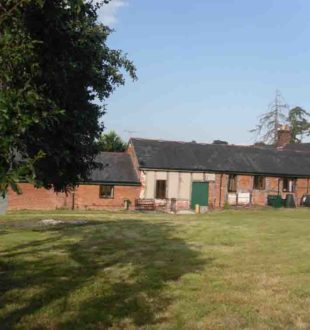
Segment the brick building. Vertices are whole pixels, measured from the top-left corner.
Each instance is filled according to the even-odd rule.
[[[194,142],[183,142],[141,139],[131,139],[128,150],[136,167],[140,172],[141,189],[140,196],[141,201],[146,200],[154,200],[156,207],[161,208],[187,209],[192,208],[197,204],[211,208],[222,207],[227,204],[232,205],[255,205],[266,206],[268,195],[281,195],[283,199],[289,194],[293,195],[296,205],[300,205],[301,198],[309,192],[310,164],[310,145],[289,145],[290,135],[288,127],[282,127],[278,132],[278,143],[274,146],[266,145],[240,146],[224,144],[202,144]]]
[[[17,195],[10,190],[8,198],[8,210],[19,209],[53,209],[58,208],[81,209],[115,209],[124,208],[125,200],[129,201],[130,209],[148,202],[158,209],[169,210],[176,210],[194,208],[196,204],[203,207],[220,208],[227,204],[232,205],[253,205],[266,206],[268,195],[281,195],[283,199],[290,193],[298,206],[303,196],[309,194],[310,164],[310,144],[290,145],[290,133],[286,126],[278,131],[278,143],[274,146],[265,145],[241,146],[222,144],[204,144],[192,142],[183,142],[141,139],[136,138],[130,139],[127,153],[101,153],[96,160],[103,166],[92,172],[89,180],[80,184],[74,191],[68,194],[61,193],[57,194],[50,190],[36,189],[29,184],[21,184],[23,191],[23,195]]]
[[[73,209],[117,209],[125,207],[126,200],[130,208],[134,207],[135,200],[139,197],[140,189],[140,184],[137,173],[132,164],[130,156],[126,153],[111,153],[103,152],[97,156],[96,161],[103,166],[97,169],[92,172],[89,180],[80,184],[75,190],[67,194],[63,193],[56,193],[52,190],[47,190],[43,188],[34,188],[31,184],[23,183],[20,184],[23,194],[19,195],[10,190],[8,194],[8,210],[34,209],[43,210],[62,208]]]

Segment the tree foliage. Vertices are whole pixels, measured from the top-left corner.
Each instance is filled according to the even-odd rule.
[[[6,0],[0,6],[0,133],[0,190],[4,194],[9,184],[16,188],[16,182],[22,179],[33,180],[36,184],[49,188],[53,186],[56,191],[64,191],[73,187],[81,180],[86,179],[90,171],[95,165],[94,159],[98,149],[97,141],[103,131],[103,125],[98,122],[105,111],[104,106],[95,103],[95,99],[104,102],[118,85],[123,85],[125,81],[124,72],[136,79],[135,67],[120,50],[110,49],[106,43],[111,30],[98,22],[97,12],[98,6],[91,1],[75,0]]]
[[[279,127],[281,122],[285,121],[285,115],[274,110],[270,110],[272,111],[267,112],[260,116],[259,121],[259,122],[256,126],[256,128],[250,131],[256,134],[259,141],[269,144],[272,144],[276,142],[277,138],[277,131]]]
[[[289,111],[287,120],[289,124],[291,131],[291,143],[301,143],[304,135],[308,134],[309,136],[310,124],[308,121],[310,114],[299,106],[293,108]]]
[[[18,187],[16,183],[21,177],[30,181],[34,180],[34,162],[44,155],[40,150],[30,158],[26,153],[26,145],[23,137],[32,125],[43,125],[49,119],[50,114],[54,111],[42,113],[41,109],[46,107],[55,109],[51,101],[45,98],[42,87],[36,83],[39,73],[38,57],[35,53],[36,41],[32,39],[26,31],[22,21],[22,9],[31,2],[29,1],[8,1],[0,4],[0,28],[1,32],[0,39],[0,149],[0,191],[3,196],[9,186],[12,186],[14,190],[18,191]],[[39,1],[35,3],[39,6]]]
[[[113,130],[109,132],[101,135],[98,142],[99,148],[100,151],[111,152],[122,152],[126,150],[127,146],[127,144],[122,140],[120,136],[117,135],[115,131],[114,132]]]
[[[277,132],[278,128],[282,125],[287,124],[291,132],[291,139],[290,143],[301,143],[304,136],[310,134],[310,124],[308,120],[310,114],[305,110],[298,106],[291,109],[286,113],[279,111],[279,109],[283,108],[278,105],[278,111],[274,108],[270,111],[264,114],[260,117],[259,122],[255,129],[250,131],[256,133],[258,137],[258,141],[269,144],[274,144],[277,140]]]

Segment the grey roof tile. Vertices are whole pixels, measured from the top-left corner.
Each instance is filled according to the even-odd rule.
[[[139,184],[139,179],[136,172],[134,168],[129,154],[125,153],[117,152],[102,152],[98,154],[95,160],[101,165],[101,167],[94,169],[91,174],[89,178],[88,182],[105,183],[110,183],[133,184]]]
[[[310,177],[310,155],[305,152],[298,152],[288,149],[279,149],[254,146],[221,145],[211,144],[204,144],[192,142],[182,142],[155,140],[132,138],[131,141],[137,156],[140,168],[173,170],[196,171],[206,171],[223,173],[256,174],[261,174],[275,176],[285,176]]]

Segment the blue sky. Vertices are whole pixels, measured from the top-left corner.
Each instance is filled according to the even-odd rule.
[[[107,100],[107,113],[103,119],[107,130],[113,129],[124,138],[128,140],[128,131],[133,131],[132,136],[202,142],[211,142],[215,139],[221,139],[237,144],[247,144],[253,142],[253,137],[248,131],[256,125],[258,115],[266,111],[268,105],[274,97],[275,90],[279,89],[290,107],[298,105],[310,111],[310,0],[304,0],[166,0],[112,0],[111,4],[101,12],[100,19],[116,29],[108,41],[111,47],[124,50],[135,63],[139,79],[135,83],[128,80],[126,85],[117,89],[111,98]]]

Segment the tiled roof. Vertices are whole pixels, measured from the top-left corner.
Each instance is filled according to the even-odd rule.
[[[245,146],[213,144],[204,144],[193,142],[184,142],[155,140],[132,138],[130,142],[133,144],[138,160],[140,168],[151,169],[179,170],[188,171],[206,171],[222,173],[257,174],[276,176],[310,177],[310,154],[307,152],[300,152],[288,147],[282,149],[270,148],[255,146]]]
[[[130,157],[127,153],[117,152],[102,152],[96,157],[96,161],[101,165],[98,169],[93,170],[89,179],[88,182],[105,183],[135,184],[139,184],[139,180],[136,172],[134,168]]]

